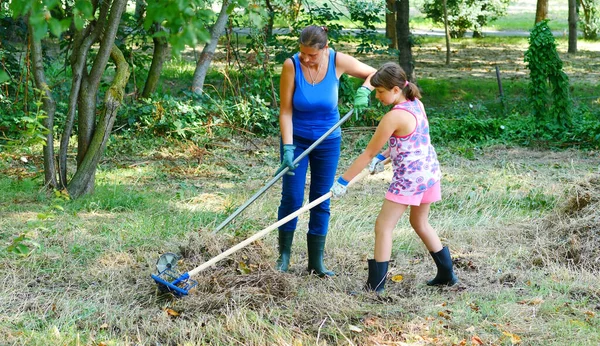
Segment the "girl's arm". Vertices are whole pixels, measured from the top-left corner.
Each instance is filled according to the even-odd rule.
[[[279,119],[281,135],[283,144],[293,144],[292,106],[292,101],[294,89],[294,81],[295,73],[292,58],[285,60],[282,70],[280,82],[280,112]]]
[[[380,151],[393,133],[399,131],[405,133],[410,133],[416,125],[416,120],[411,114],[405,111],[397,110],[392,110],[385,115],[380,122],[374,134],[366,148],[355,160],[342,176],[342,178],[348,182],[361,172]],[[384,156],[389,157],[389,147],[384,152]]]

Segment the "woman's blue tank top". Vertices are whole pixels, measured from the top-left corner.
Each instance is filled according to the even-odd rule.
[[[293,134],[300,137],[311,140],[317,139],[339,121],[340,117],[338,107],[338,100],[339,80],[336,74],[335,57],[336,55],[334,50],[330,49],[328,69],[323,80],[313,86],[304,76],[300,64],[297,52],[292,58],[295,68],[295,88],[292,101],[293,109],[292,119],[293,125]],[[336,138],[341,136],[341,130],[339,127],[327,137],[330,138]]]

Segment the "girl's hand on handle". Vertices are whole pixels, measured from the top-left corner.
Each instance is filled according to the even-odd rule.
[[[375,174],[380,173],[384,171],[384,162],[383,162],[386,158],[383,154],[379,154],[375,157],[374,157],[369,165],[369,170],[370,174]]]
[[[347,187],[349,182],[344,179],[343,177],[339,177],[332,187],[330,191],[332,193],[332,197],[333,199],[337,199],[342,197],[346,194],[347,190]]]

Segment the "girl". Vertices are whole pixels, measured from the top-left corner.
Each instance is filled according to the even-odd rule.
[[[333,198],[339,198],[346,193],[348,183],[368,164],[372,174],[383,170],[383,160],[390,156],[394,174],[375,224],[375,242],[374,259],[368,259],[369,274],[365,289],[383,293],[392,247],[392,233],[398,221],[406,209],[410,206],[410,224],[430,252],[437,267],[437,276],[426,283],[430,285],[453,285],[457,282],[449,250],[443,246],[436,232],[429,223],[428,219],[430,204],[441,199],[441,189],[440,185],[441,173],[435,149],[430,142],[428,121],[423,105],[420,100],[421,96],[417,86],[409,82],[403,69],[395,63],[386,63],[375,73],[368,78],[376,91],[376,98],[385,105],[394,104],[393,108],[382,118],[373,136],[365,150],[336,182],[331,189]],[[379,152],[389,140],[389,146],[384,152]]]

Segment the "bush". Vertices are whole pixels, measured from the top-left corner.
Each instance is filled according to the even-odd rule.
[[[492,21],[506,14],[507,8],[510,0],[447,0],[448,23],[450,32],[453,37],[463,37],[467,30],[473,30],[475,36],[480,35],[483,27]],[[443,2],[440,0],[426,0],[423,5],[422,11],[426,14],[426,17],[431,19],[436,23],[444,24],[444,15]]]

